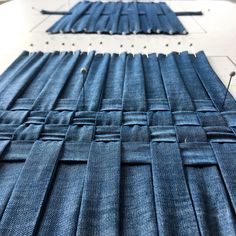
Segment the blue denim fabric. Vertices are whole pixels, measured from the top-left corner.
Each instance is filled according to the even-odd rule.
[[[235,185],[236,173],[235,157],[236,143],[236,102],[229,93],[225,105],[221,106],[226,89],[210,66],[204,53],[200,52],[195,56],[186,52],[155,55],[104,54],[78,52],[35,53],[23,52],[0,77],[0,235],[170,235],[236,235],[236,189]],[[86,68],[86,74],[81,74],[81,68]]]
[[[96,33],[124,34],[137,33],[154,33],[177,34],[186,34],[186,31],[174,12],[169,8],[167,4],[163,2],[159,3],[130,2],[126,3],[122,2],[89,2],[85,1],[77,4],[68,12],[69,14],[65,15],[49,28],[46,32],[57,33],[61,32],[66,33],[79,33],[83,32]]]

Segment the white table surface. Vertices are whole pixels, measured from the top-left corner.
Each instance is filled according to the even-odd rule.
[[[222,81],[226,85],[229,79],[229,73],[234,70],[236,71],[236,1],[192,0],[166,1],[174,11],[196,11],[200,10],[205,14],[202,16],[185,16],[179,17],[181,21],[189,33],[187,36],[149,35],[130,35],[126,36],[114,35],[82,34],[67,34],[51,35],[45,32],[60,16],[55,16],[41,15],[38,11],[31,8],[50,10],[68,10],[79,1],[71,0],[49,0],[45,1],[37,0],[14,0],[0,5],[0,74],[5,70],[16,57],[20,54],[22,50],[37,51],[72,50],[72,43],[75,44],[74,50],[96,50],[100,52],[121,52],[121,44],[123,45],[122,51],[128,51],[132,53],[149,53],[153,52],[160,53],[168,53],[172,51],[187,51],[195,53],[200,50],[204,50],[212,66]],[[230,92],[236,97],[236,76],[230,87]],[[192,42],[193,47],[189,47]],[[181,42],[180,46],[177,42]],[[61,45],[65,42],[65,46]],[[91,42],[92,46],[88,46]],[[134,45],[133,49],[130,45]]]

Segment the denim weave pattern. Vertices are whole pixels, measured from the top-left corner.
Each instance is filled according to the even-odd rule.
[[[183,34],[187,33],[177,16],[169,7],[166,3],[162,2],[158,3],[138,2],[106,2],[108,3],[100,2],[91,2],[85,1],[77,4],[65,15],[61,18],[47,30],[47,32],[54,33],[83,33],[81,32],[96,33],[125,34],[148,33]]]
[[[229,94],[223,107],[222,104],[226,89],[210,66],[204,53],[199,51],[195,56],[186,52],[166,54],[133,55],[125,53],[119,54],[103,54],[76,52],[31,53],[24,51],[0,77],[0,235],[154,235],[236,235],[236,158],[236,103],[233,97]]]

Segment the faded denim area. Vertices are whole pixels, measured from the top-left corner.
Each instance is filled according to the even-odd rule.
[[[148,235],[236,235],[236,102],[229,93],[224,106],[222,104],[226,89],[210,66],[204,53],[200,52],[195,56],[186,52],[166,55],[160,54],[138,55],[126,54],[101,54],[76,52],[32,53],[24,51],[0,77],[0,235],[125,235],[129,236]]]
[[[174,12],[169,7],[166,3],[162,2],[158,3],[146,2],[107,2],[107,3],[96,1],[98,2],[89,2],[85,1],[77,4],[64,16],[60,19],[47,30],[47,32],[54,33],[79,33],[83,32],[94,33],[127,34],[146,33],[150,33],[181,34],[186,34],[187,32]]]

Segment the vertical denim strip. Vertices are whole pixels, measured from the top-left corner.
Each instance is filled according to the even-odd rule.
[[[144,83],[144,75],[143,71],[142,58],[140,54],[134,56],[134,57],[130,54],[128,54],[127,57],[126,65],[126,69],[124,85],[124,89],[123,106],[124,110],[145,111],[146,109],[146,99]]]
[[[68,80],[69,80],[71,75],[74,71],[77,61],[79,57],[79,54],[72,56],[72,52],[68,52],[70,53],[65,53],[65,55],[58,66],[54,73],[50,76],[50,78],[41,92],[34,102],[33,107],[34,110],[41,110],[46,111],[51,110],[54,106],[54,105],[67,81]],[[53,91],[52,89],[53,86]]]
[[[22,162],[1,162],[0,169],[0,187],[1,191],[0,192],[0,219],[1,219],[4,212],[8,203],[15,185],[17,179],[24,163]],[[13,156],[16,157],[16,155]]]
[[[172,32],[168,32],[171,33],[178,33],[178,32],[182,33],[186,33],[186,32],[183,26],[179,21],[176,15],[170,8],[168,5],[162,2],[163,3],[160,3],[161,8],[165,14],[166,19],[172,27]]]
[[[86,163],[76,163],[72,164],[68,163],[60,163],[58,169],[53,187],[46,207],[43,215],[39,230],[39,235],[76,235],[77,224],[81,203],[83,187],[84,179],[86,168]],[[78,155],[78,153],[74,147],[71,151],[74,155]]]
[[[109,66],[110,56],[109,54],[105,54],[104,57],[102,54],[98,54],[94,56],[94,57],[87,76],[86,81],[84,86],[85,92],[84,97],[85,95],[85,107],[87,111],[95,111],[99,109],[100,109],[101,100],[103,95],[104,85],[106,81],[108,66]]]
[[[104,87],[104,91],[102,103],[102,110],[121,110],[122,108],[122,102],[123,90],[125,71],[126,57],[127,53],[122,53],[121,55],[113,54],[111,57],[110,63],[107,74],[107,78],[109,78],[106,82],[105,86]]]
[[[171,108],[172,111],[176,111],[180,110],[187,111],[194,111],[194,107],[192,101],[180,75],[179,72],[175,59],[174,54],[173,52],[166,57],[165,55],[161,54],[159,56],[159,60],[164,84],[166,89],[167,95]]]
[[[61,27],[63,32],[70,32],[74,27],[74,26],[78,20],[91,5],[91,3],[89,2],[82,2],[80,6],[81,7],[76,7],[76,8],[72,13],[71,15],[68,15],[68,18],[65,17],[66,20],[62,27]]]
[[[147,15],[147,20],[150,26],[150,28],[152,32],[156,32],[161,31],[161,25],[158,17],[157,16],[157,12],[155,8],[155,5],[157,4],[145,4],[146,11]]]
[[[147,57],[148,56],[143,56],[143,62],[144,72],[146,79],[145,81],[146,85],[147,98],[150,99],[166,100],[167,99],[163,82],[161,75],[160,67],[157,59],[156,54],[151,54]]]
[[[120,178],[120,167],[121,163],[120,142],[111,142],[107,143],[99,142],[93,142],[91,145],[84,186],[81,209],[78,222],[77,235],[119,235],[119,200]]]
[[[106,81],[106,83],[104,91],[104,99],[121,99],[122,97],[123,90],[124,76],[125,71],[126,53],[122,53],[121,55],[113,54],[111,58],[107,76],[110,79]]]
[[[97,22],[98,22],[99,18],[103,11],[105,6],[106,5],[101,2],[95,2],[94,4],[94,8],[97,10],[91,15],[89,22],[88,29],[88,31],[95,31],[95,27]]]
[[[152,186],[151,169],[150,165],[127,165],[123,164],[121,169],[120,208],[120,230],[119,235],[123,235],[132,236],[142,235],[149,236],[158,235],[155,212],[154,195]],[[135,144],[132,144],[134,151],[135,149]]]
[[[1,91],[5,86],[5,84],[8,84],[12,77],[13,79],[15,75],[15,74],[19,72],[22,68],[22,66],[26,65],[28,60],[32,58],[29,56],[29,52],[25,51],[23,51],[15,60],[9,67],[9,68],[0,75],[0,85]]]
[[[236,235],[236,227],[235,214],[232,208],[225,188],[221,177],[217,167],[215,166],[197,166],[195,167],[186,167],[186,173],[187,177],[190,191],[192,197],[195,210],[201,234],[202,235]]]
[[[115,2],[111,3],[111,8],[112,10],[110,16],[111,25],[111,29],[110,33],[114,33],[118,31],[119,24],[120,14],[120,13],[122,9],[122,3],[118,2],[119,3],[113,3]]]
[[[38,74],[39,72],[46,62],[49,56],[48,52],[44,54],[42,53],[35,53],[32,60],[29,65],[28,63],[26,68],[23,68],[27,71],[21,71],[21,73],[17,75],[14,79],[10,81],[8,85],[1,91],[0,98],[0,109],[5,110],[9,108],[17,98],[29,85]]]
[[[95,31],[98,33],[102,33],[107,32],[109,31],[108,27],[109,27],[108,21],[109,23],[109,16],[107,15],[101,15],[97,22],[96,22],[94,30]]]
[[[141,31],[140,24],[139,16],[138,11],[137,3],[135,2],[129,2],[128,5],[128,15],[129,19],[130,31],[134,33],[137,33]]]
[[[192,54],[191,58],[195,69],[199,77],[199,78],[204,85],[210,97],[218,109],[219,111],[236,110],[236,103],[234,99],[231,94],[228,94],[224,107],[222,106],[223,104],[223,100],[225,95],[226,89],[224,85],[210,66],[208,61],[204,53],[202,52],[198,52],[196,59]]]
[[[172,22],[171,20],[170,22],[169,15],[171,12],[170,8],[164,3],[162,1],[159,5],[161,10],[163,14],[158,14],[159,21],[161,22],[162,27],[162,31],[166,33],[172,34],[176,33],[176,31],[173,25],[171,25],[171,21]]]
[[[190,93],[191,98],[195,100],[205,100],[209,99],[209,97],[204,87],[198,77],[195,71],[191,60],[189,56],[188,52],[181,52],[178,57],[177,55],[175,58],[178,65],[179,71],[183,80],[185,84],[185,85]]]
[[[236,144],[234,143],[221,143],[223,144],[217,143],[211,143],[214,152],[216,157],[219,164],[219,167],[229,195],[234,209],[234,212],[236,212],[236,174],[235,170],[236,162],[235,158],[236,152]]]
[[[37,76],[32,82],[25,90],[24,93],[19,97],[22,98],[26,98],[35,99],[36,96],[38,96],[47,82],[50,76],[50,75],[54,73],[55,69],[63,58],[63,55],[59,52],[55,51],[57,52],[52,53],[51,52],[47,61],[42,68]]]
[[[81,69],[84,68],[87,70],[87,74],[88,72],[94,56],[94,53],[92,52],[88,53],[80,53],[80,56],[79,56],[75,66],[74,73],[71,74],[69,81],[67,81],[67,86],[64,88],[60,97],[63,99],[66,99],[77,100],[81,97],[82,87],[83,87],[86,80],[86,73],[85,75],[85,79],[81,71]],[[77,51],[76,54],[78,53]]]
[[[129,17],[126,13],[126,16],[125,14],[121,14],[119,18],[118,32],[119,34],[123,34],[124,35],[129,33],[130,32],[130,28]]]
[[[44,205],[45,204],[46,196],[49,190],[52,179],[56,166],[60,152],[63,142],[51,142],[53,141],[46,142],[40,141],[36,141],[34,144],[17,181],[9,201],[2,217],[0,224],[0,234],[3,235],[33,235],[37,229],[37,225]]]
[[[153,179],[153,184],[155,199],[157,220],[159,235],[199,235],[199,231],[195,216],[194,211],[190,197],[185,179],[182,160],[181,159],[179,149],[177,143],[168,143],[160,142],[162,143],[151,142],[152,167]]]

